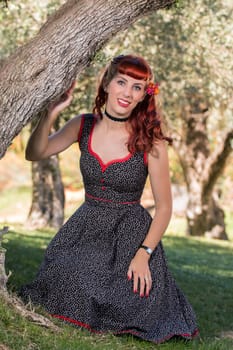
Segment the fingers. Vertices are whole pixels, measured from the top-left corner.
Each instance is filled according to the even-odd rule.
[[[133,275],[133,271],[129,268],[127,274],[128,280],[131,280]]]
[[[56,105],[64,103],[68,105],[70,104],[73,98],[73,92],[75,87],[76,81],[73,81],[69,89],[62,94],[58,100],[57,102],[56,100]]]
[[[70,95],[70,93],[71,95],[75,87],[76,83],[76,81],[74,80],[69,88],[66,92],[66,93]]]
[[[128,280],[131,280],[133,277],[133,289],[134,293],[137,293],[138,292],[138,288],[139,280],[138,275],[135,271],[134,273],[133,271],[130,267],[127,273]]]
[[[145,287],[146,287],[145,278],[142,276],[141,275],[140,282],[140,297],[144,297]]]
[[[151,289],[152,287],[152,281],[151,276],[146,276],[145,279],[145,285],[146,283],[145,288],[145,296],[148,297]]]
[[[152,280],[150,274],[149,274],[145,276],[141,276],[140,279],[140,297],[146,296],[147,298],[149,295],[150,291],[152,287]]]
[[[150,273],[146,273],[148,274],[146,276],[142,275],[139,276],[137,272],[133,272],[132,270],[129,270],[127,274],[128,278],[128,280],[131,280],[133,277],[133,289],[134,293],[138,293],[139,292],[140,297],[144,297],[144,296],[148,297],[151,289],[152,287],[152,281]]]
[[[139,274],[135,273],[133,275],[133,289],[134,293],[137,293],[138,292],[138,288],[139,280],[138,275]]]
[[[144,296],[148,297],[151,289],[152,287],[152,281],[150,268],[148,262],[148,260],[141,257],[141,255],[134,255],[136,256],[132,259],[127,272],[128,280],[132,280],[133,278],[133,289],[134,293],[139,293],[140,297],[144,297]]]
[[[59,99],[55,101],[54,104],[55,105],[62,104],[60,103],[66,102],[70,103],[73,97],[72,96],[73,92],[75,87],[76,81],[73,81],[71,85],[68,90],[67,90],[58,98]]]

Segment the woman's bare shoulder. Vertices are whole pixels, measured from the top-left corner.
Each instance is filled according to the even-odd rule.
[[[156,141],[153,146],[151,150],[148,155],[148,158],[151,158],[158,159],[164,156],[168,157],[167,156],[168,150],[167,146],[168,148],[167,142],[164,140],[156,140]]]

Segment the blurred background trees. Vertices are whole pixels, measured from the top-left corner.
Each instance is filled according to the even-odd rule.
[[[233,38],[232,34],[233,5],[228,1],[215,1],[214,4],[204,0],[186,1],[182,3],[184,7],[167,11],[160,11],[138,21],[125,36],[121,35],[125,48],[139,52],[147,58],[154,68],[155,77],[161,84],[163,103],[163,110],[174,140],[174,148],[177,154],[181,165],[188,194],[188,203],[186,212],[187,222],[187,233],[193,235],[207,235],[211,237],[227,239],[223,211],[218,205],[218,190],[215,186],[232,152],[233,127],[232,108],[233,104],[232,95],[233,64],[232,57]],[[115,42],[122,42],[118,37]]]
[[[133,52],[143,56],[149,61],[155,74],[155,80],[160,82],[160,97],[163,115],[174,142],[173,148],[177,156],[172,155],[172,180],[180,185],[185,185],[188,197],[186,213],[187,225],[187,233],[191,235],[207,235],[212,237],[225,239],[227,237],[224,216],[224,208],[220,208],[221,196],[225,196],[223,171],[232,157],[233,124],[232,109],[233,102],[232,93],[233,63],[232,59],[233,43],[232,31],[233,23],[232,18],[233,6],[230,0],[218,0],[213,3],[207,0],[194,1],[186,0],[179,3],[182,5],[168,10],[161,10],[141,19],[112,39],[104,49],[98,53],[90,66],[79,77],[72,106],[62,115],[61,123],[78,113],[91,112],[96,89],[96,81],[104,65],[116,54]],[[0,60],[4,59],[19,46],[33,36],[50,13],[65,1],[42,1],[38,4],[29,0],[25,0],[16,4],[9,2],[9,8],[2,8],[0,14],[0,40],[2,44],[0,52]],[[34,217],[33,226],[36,227],[36,217],[43,217],[48,210],[48,203],[53,203],[43,194],[53,191],[54,183],[46,180],[39,165],[33,164],[33,194],[40,179],[44,179],[40,185],[40,189],[51,183],[50,189],[44,187],[40,196],[41,200],[45,199],[42,209],[38,208],[38,195],[33,196],[30,220]],[[37,221],[38,225],[54,225],[51,220]],[[51,178],[51,173],[47,172],[47,176]],[[59,187],[62,194],[62,182]],[[50,164],[46,169],[53,169]],[[58,195],[60,199],[62,204],[62,195]]]

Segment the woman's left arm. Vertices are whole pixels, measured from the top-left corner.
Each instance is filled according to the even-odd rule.
[[[148,156],[148,168],[151,186],[156,208],[155,214],[148,232],[142,244],[143,245],[148,247],[152,250],[154,250],[160,241],[169,223],[172,212],[172,199],[170,178],[169,171],[169,165],[167,147],[164,141],[159,141],[154,147]],[[149,268],[149,260],[150,256],[144,248],[139,248],[131,262],[128,271],[128,277],[130,280],[133,276],[134,284],[134,293],[138,292],[139,284],[140,281],[140,288],[139,290],[140,296],[148,295],[152,285],[150,269]]]
[[[169,164],[168,157],[167,146],[164,141],[158,143],[154,148],[152,152],[148,156],[148,168],[151,186],[155,204],[155,215],[154,217],[148,233],[144,240],[143,245],[147,246],[154,250],[165,232],[170,220],[172,212],[172,201],[171,186],[169,170]]]

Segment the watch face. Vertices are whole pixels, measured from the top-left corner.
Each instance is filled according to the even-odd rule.
[[[142,245],[141,244],[141,248],[145,249],[148,254],[151,255],[153,251],[152,249],[146,246]]]
[[[152,255],[150,254],[152,254],[152,249],[148,248],[147,249],[148,254]]]

